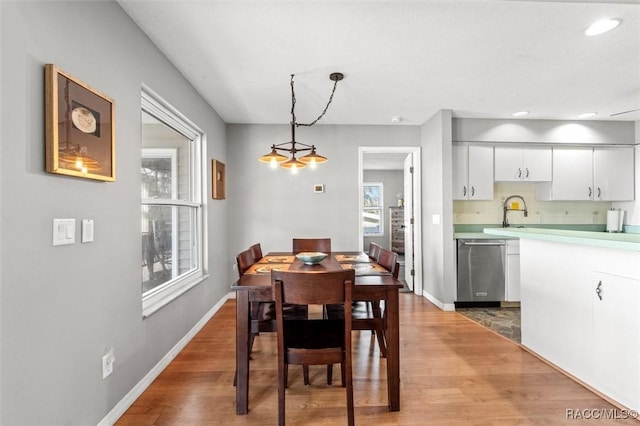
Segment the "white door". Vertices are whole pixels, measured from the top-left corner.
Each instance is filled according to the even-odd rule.
[[[413,291],[414,287],[413,276],[414,267],[413,254],[413,190],[413,154],[408,154],[404,161],[404,244],[405,260],[404,277],[409,288]]]

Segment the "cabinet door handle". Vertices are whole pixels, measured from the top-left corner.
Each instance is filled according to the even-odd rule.
[[[466,196],[467,194],[467,190],[466,186],[463,186],[463,196]]]
[[[599,300],[602,300],[602,281],[599,281],[595,291],[596,291],[597,297],[598,295]]]
[[[518,168],[518,178],[522,178],[522,169],[520,168]]]
[[[591,199],[592,193],[592,188],[590,187],[588,187],[588,198]]]
[[[475,194],[475,190],[474,186],[471,186],[471,196],[474,196]]]
[[[597,197],[600,198],[601,198],[601,189],[599,186],[597,189]]]
[[[526,173],[525,177],[528,178],[529,178],[529,170],[530,169],[526,168]]]

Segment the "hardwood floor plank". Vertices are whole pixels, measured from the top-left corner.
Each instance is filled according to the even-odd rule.
[[[369,331],[354,332],[353,373],[356,423],[382,425],[514,425],[639,424],[631,419],[609,420],[578,420],[567,418],[567,410],[592,409],[615,409],[612,405],[515,344],[455,312],[443,312],[425,299],[409,293],[401,293],[400,302],[401,412],[387,411],[386,362],[380,356],[376,340]],[[250,366],[249,414],[235,415],[235,389],[232,384],[235,370],[235,301],[229,300],[115,424],[123,426],[137,425],[265,425],[277,423],[277,375],[275,334],[264,333],[256,338]],[[293,425],[346,425],[345,389],[340,387],[339,368],[334,368],[333,386],[326,386],[325,367],[310,366],[311,386],[303,386],[301,369],[292,368],[289,375],[290,383],[287,396],[287,423]]]

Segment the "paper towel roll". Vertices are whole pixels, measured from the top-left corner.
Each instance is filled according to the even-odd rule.
[[[612,209],[612,210],[607,211],[607,215],[606,230],[608,232],[621,232],[622,228],[622,210],[616,210]]]

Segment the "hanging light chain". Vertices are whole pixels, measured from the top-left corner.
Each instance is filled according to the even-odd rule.
[[[339,78],[334,79],[334,85],[327,104],[319,116],[315,120],[310,123],[297,123],[295,114],[294,109],[296,101],[294,89],[294,76],[292,73],[291,78],[292,100],[292,107],[291,111],[293,123],[297,126],[304,126],[309,127],[315,125],[319,120],[323,118],[329,107],[332,102],[333,98],[337,85],[338,81],[341,79]]]

